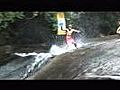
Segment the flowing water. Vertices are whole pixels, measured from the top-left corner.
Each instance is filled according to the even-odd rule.
[[[80,79],[103,78],[111,78],[117,80],[119,80],[120,79],[119,75],[119,63],[120,65],[119,58],[119,53],[120,39],[115,37],[116,38],[112,38],[105,40],[101,40],[99,39],[95,41],[95,40],[90,41],[86,43],[85,42],[81,42],[81,40],[78,40],[77,43],[79,49],[78,50],[90,49],[93,51],[89,51],[89,54],[83,58],[82,57],[80,58],[85,60],[80,71],[76,71],[79,72],[75,77],[74,79]],[[65,53],[65,54],[68,53],[68,54],[72,52],[74,53],[76,50],[76,48],[74,46],[68,47],[64,44],[62,45],[52,45],[50,49],[47,53],[45,52],[39,53],[35,52],[27,53],[14,53],[15,57],[16,56],[18,57],[14,59],[10,62],[4,65],[0,66],[0,79],[3,80],[11,80],[15,79],[21,80],[25,79],[30,76],[34,75],[37,71],[39,71],[52,61],[54,57],[58,56]],[[83,71],[80,73],[81,69]],[[80,51],[81,53],[83,52],[81,51]],[[73,68],[75,68],[74,66]],[[97,51],[94,51],[95,50]],[[101,52],[98,52],[99,51]],[[90,56],[91,55],[93,56]],[[98,56],[95,56],[96,55]]]
[[[0,79],[4,80],[5,79],[16,79],[21,80],[27,78],[27,77],[32,75],[38,70],[39,70],[52,60],[52,58],[53,58],[58,55],[68,52],[73,52],[76,48],[75,49],[74,45],[72,45],[69,47],[68,48],[65,44],[63,45],[52,45],[50,49],[46,54],[46,52],[38,53],[34,52],[28,53],[21,53],[23,52],[19,53],[14,53],[15,56],[19,56],[16,58],[14,59],[16,60],[13,60],[5,65],[2,65],[0,68]],[[83,43],[77,43],[77,44],[79,48],[81,47]]]

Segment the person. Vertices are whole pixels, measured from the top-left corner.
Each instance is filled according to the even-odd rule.
[[[33,16],[36,17],[34,16],[38,16],[39,12],[35,11],[37,12],[33,12]]]
[[[117,28],[116,33],[120,35],[120,20],[118,20],[119,27]]]
[[[75,41],[72,37],[72,33],[75,32],[79,33],[80,31],[73,29],[71,24],[67,26],[69,27],[65,29],[66,33],[65,38],[65,40],[68,46],[71,46],[73,43],[74,45],[77,49],[77,45]]]

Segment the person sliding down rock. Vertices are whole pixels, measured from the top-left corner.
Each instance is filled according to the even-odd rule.
[[[118,20],[119,27],[117,28],[116,33],[120,35],[120,20]]]
[[[68,46],[68,47],[72,45],[73,43],[74,45],[77,49],[77,45],[75,41],[72,37],[72,33],[75,32],[79,33],[80,31],[73,29],[71,24],[67,26],[69,27],[64,30],[65,32],[66,30],[65,41]]]

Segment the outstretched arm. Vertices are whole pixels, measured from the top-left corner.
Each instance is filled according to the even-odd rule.
[[[63,29],[61,28],[62,31],[69,31],[67,28]]]
[[[119,26],[116,32],[116,33],[120,33],[120,26]]]
[[[73,29],[74,32],[80,33],[80,31],[78,30]]]

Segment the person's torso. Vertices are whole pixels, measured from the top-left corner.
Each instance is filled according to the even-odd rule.
[[[66,35],[72,35],[73,31],[73,29],[68,29],[66,33]]]

